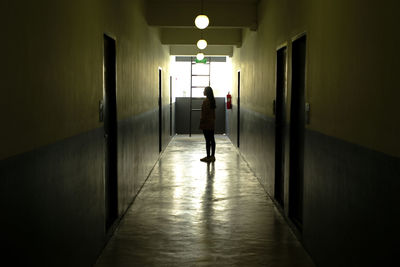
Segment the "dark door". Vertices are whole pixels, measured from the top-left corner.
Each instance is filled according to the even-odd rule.
[[[292,42],[292,78],[291,101],[290,138],[289,173],[289,216],[299,229],[300,231],[302,229],[303,217],[303,181],[304,159],[304,142],[305,120],[305,86],[306,64],[306,36],[304,35]]]
[[[117,118],[116,95],[116,41],[104,34],[104,105],[104,120],[105,142],[105,201],[106,229],[109,229],[110,227],[118,217],[117,184]]]
[[[277,51],[277,61],[276,84],[275,116],[276,121],[275,122],[275,190],[274,195],[277,202],[283,207],[284,201],[284,137],[285,115],[285,101],[286,79],[286,60],[287,48],[283,47]]]
[[[240,147],[240,98],[241,76],[240,78],[241,74],[239,70],[238,72],[238,78],[237,84],[238,88],[237,93],[237,147]]]
[[[162,71],[163,70],[159,69],[159,79],[158,84],[159,82],[159,96],[158,100],[159,112],[159,152],[163,151],[162,150]]]
[[[172,76],[170,76],[170,95],[169,99],[170,114],[169,119],[170,117],[170,126],[169,124],[170,131],[170,135],[171,137],[173,133],[172,128],[173,117],[172,110]]]

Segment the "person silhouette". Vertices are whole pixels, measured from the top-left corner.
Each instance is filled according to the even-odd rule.
[[[215,124],[215,115],[216,103],[213,92],[212,88],[209,86],[205,87],[203,94],[207,97],[203,100],[201,111],[200,124],[199,128],[203,131],[206,143],[206,150],[207,156],[199,160],[203,162],[215,162],[215,153],[216,145],[214,136]]]

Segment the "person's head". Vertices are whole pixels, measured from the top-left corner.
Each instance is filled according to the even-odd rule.
[[[209,86],[208,86],[204,88],[204,90],[203,94],[209,99],[211,103],[211,107],[214,108],[216,108],[216,105],[213,92],[212,88]]]
[[[214,98],[213,91],[211,87],[209,86],[208,86],[204,88],[204,93],[203,91],[204,96],[205,96],[210,99],[213,98]]]

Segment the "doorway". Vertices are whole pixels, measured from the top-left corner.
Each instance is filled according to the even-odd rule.
[[[173,134],[172,128],[173,126],[173,114],[172,110],[173,112],[172,102],[173,104],[172,99],[172,76],[170,76],[170,89],[169,104],[169,112],[170,110],[169,114],[170,112],[169,121],[169,131],[171,137]]]
[[[162,149],[162,69],[160,68],[159,67],[158,72],[159,82],[158,80],[159,88],[159,96],[158,100],[159,112],[159,153],[161,153]]]
[[[103,64],[104,78],[104,126],[105,148],[105,207],[106,231],[110,228],[118,217],[118,201],[117,156],[117,114],[116,91],[116,40],[106,35],[104,35],[104,60]]]
[[[194,133],[202,133],[198,126],[198,123],[200,119],[201,111],[201,106],[204,99],[203,91],[206,86],[211,86],[211,57],[204,58],[205,62],[199,63],[195,57],[191,57],[191,71],[189,107],[189,137]]]
[[[293,41],[292,46],[292,80],[291,99],[290,128],[289,181],[289,217],[300,231],[302,230],[303,216],[303,209],[304,155],[304,143],[305,121],[305,86],[306,64],[306,35],[303,35]]]
[[[284,156],[285,146],[284,142],[285,138],[285,134],[284,130],[285,124],[285,104],[286,100],[285,96],[287,80],[286,62],[287,52],[287,47],[285,46],[277,50],[277,58],[276,81],[276,97],[274,110],[275,114],[275,179],[274,196],[276,201],[283,207],[284,205]]]
[[[240,99],[241,81],[241,73],[242,72],[238,71],[237,84],[237,146],[239,149],[240,145]]]

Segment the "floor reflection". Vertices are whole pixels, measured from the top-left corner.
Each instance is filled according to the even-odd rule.
[[[96,266],[280,266],[313,266],[308,256],[290,231],[282,217],[275,211],[272,201],[268,198],[255,177],[226,136],[216,136],[217,151],[215,164],[199,162],[205,152],[204,138],[200,135],[190,137],[177,135],[168,147],[137,198],[122,221],[119,228],[101,255]]]

